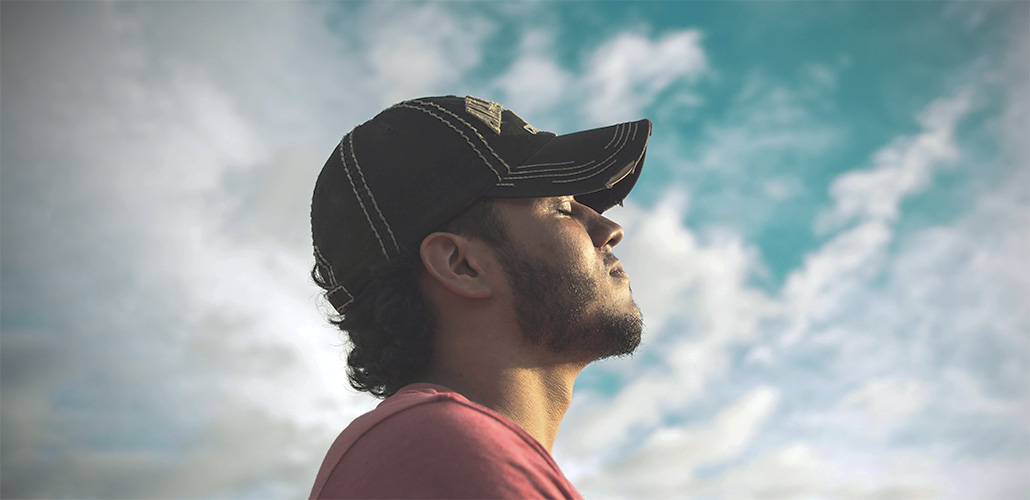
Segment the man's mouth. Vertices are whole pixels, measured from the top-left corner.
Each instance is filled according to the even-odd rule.
[[[624,271],[622,263],[617,261],[615,265],[611,269],[609,273],[612,277],[629,279],[629,275]]]
[[[608,251],[604,256],[604,264],[609,270],[609,275],[616,278],[620,278],[629,279],[629,275],[626,273],[620,260]]]

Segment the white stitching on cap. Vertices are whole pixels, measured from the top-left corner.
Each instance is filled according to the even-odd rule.
[[[368,187],[355,154],[352,134],[349,138],[351,155],[359,177],[364,189],[372,202],[372,204],[380,219],[386,227],[394,247],[399,254],[400,250],[395,237],[390,226],[380,210],[374,196]],[[386,254],[385,247],[384,249],[384,254]]]
[[[547,172],[559,172],[580,169],[598,162],[595,160],[591,160],[587,162],[578,164],[567,167],[548,169],[536,169],[531,171],[525,172],[514,173],[507,178],[520,178],[520,176],[527,176],[533,174]]]
[[[401,103],[392,107],[408,108],[426,113],[442,122],[464,138],[466,142],[476,153],[481,159],[491,170],[500,181],[502,177],[501,173],[496,170],[477,147],[472,142],[465,133],[460,130],[447,120],[432,111],[422,108]],[[475,130],[476,129],[470,125],[470,129]],[[503,165],[504,162],[498,157]],[[421,103],[421,101],[412,101],[417,102]],[[493,155],[496,157],[496,153]]]
[[[342,304],[338,307],[334,306],[334,308],[338,313],[343,314],[345,307],[351,303],[355,300],[353,295],[342,285],[338,285],[338,286],[327,292],[326,293],[326,298],[330,300],[330,305],[332,295],[342,290],[349,298],[346,302]]]
[[[564,161],[566,162],[544,163],[516,166],[514,169],[515,171],[528,170],[535,167],[548,166],[568,165],[574,163],[574,161]],[[612,138],[609,142],[603,149],[606,150],[618,139],[622,140],[626,137],[623,132],[626,128],[626,124],[618,124]],[[532,173],[549,172],[553,172],[576,169],[595,163],[591,161],[583,164],[575,164],[569,167],[556,169],[536,170]],[[633,132],[633,138],[635,138],[635,126]]]
[[[513,170],[518,170],[534,168],[534,167],[549,166],[566,165],[571,164],[576,162],[571,160],[569,161],[559,162],[522,165],[514,167]]]
[[[571,182],[591,177],[602,171],[612,160],[616,156],[620,153],[629,142],[628,138],[628,134],[624,134],[624,141],[620,143],[613,153],[603,160],[596,166],[580,172],[573,172],[566,175],[574,175],[598,169],[601,169],[591,175],[570,180],[560,181],[553,181],[554,183],[563,182]],[[551,178],[562,176],[560,175],[525,175],[520,174],[508,176],[509,179]],[[593,161],[571,167],[562,169],[553,169],[547,171],[559,171],[570,170],[576,168],[581,168],[594,162]],[[544,172],[542,170],[536,172]]]
[[[612,154],[605,159],[599,162],[596,166],[589,169],[578,172],[572,172],[568,175],[574,175],[578,173],[585,173],[596,168],[600,168],[604,169],[625,147],[630,142],[627,140],[623,140]],[[539,170],[536,172],[550,172],[570,170],[581,168],[594,163],[594,159],[590,161],[573,167],[563,168],[559,168],[547,170]],[[560,177],[562,174],[548,175],[537,175],[515,174],[508,177],[511,178],[519,179],[528,178],[555,177]],[[623,139],[627,139],[629,135],[623,135]]]
[[[618,124],[616,128],[612,138],[609,142],[603,149],[608,149],[616,140],[621,134],[623,130],[623,124]]]
[[[352,178],[344,152],[345,146],[343,142],[351,138],[349,134],[342,139],[341,138],[340,153],[345,172],[350,183],[354,194],[365,216],[367,221],[375,236],[384,255],[389,257],[382,240],[369,215],[367,210],[357,191],[353,178]]]
[[[604,169],[600,169],[595,172],[589,175],[577,178],[561,180],[553,180],[552,183],[566,183],[579,181],[587,179],[595,176],[599,174],[604,171]],[[609,157],[610,160],[613,157]],[[622,147],[619,148],[621,151]],[[607,163],[608,159],[605,160]]]
[[[443,107],[431,102],[415,100],[417,103],[434,107],[458,120],[471,129],[483,143],[490,152],[507,170],[511,170],[510,166],[495,152],[483,136],[479,133],[477,129],[466,121],[464,119]],[[445,120],[443,121],[456,130],[450,123]],[[466,139],[468,141],[467,136]]]
[[[327,259],[321,254],[319,249],[317,245],[314,245],[314,251],[316,262],[326,268],[329,274],[330,283],[335,285],[337,282],[332,268]]]

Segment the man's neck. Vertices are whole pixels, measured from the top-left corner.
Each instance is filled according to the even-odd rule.
[[[536,438],[551,453],[562,420],[571,402],[575,379],[582,367],[565,367],[550,367],[546,369],[532,369],[514,370],[504,375],[500,383],[506,386],[503,397],[490,407],[506,416]]]
[[[551,453],[560,424],[571,402],[575,378],[585,365],[578,364],[558,364],[540,367],[504,366],[494,370],[487,366],[462,366],[456,369],[435,367],[424,377],[424,381],[445,386],[461,394],[470,400],[494,410],[508,418],[540,442]]]

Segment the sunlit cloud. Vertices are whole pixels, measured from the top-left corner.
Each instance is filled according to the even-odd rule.
[[[589,98],[586,109],[588,119],[597,125],[627,120],[639,115],[642,109],[653,104],[660,93],[666,90],[677,81],[695,81],[707,68],[707,60],[701,44],[701,33],[695,30],[687,30],[668,34],[655,40],[636,34],[622,34],[608,41],[597,48],[589,62],[585,83]]]
[[[556,444],[556,458],[587,498],[653,497],[1014,498],[1030,493],[1030,360],[1030,167],[1027,27],[1005,28],[998,18],[1025,19],[1025,5],[950,6],[904,18],[930,36],[954,37],[939,24],[952,20],[977,54],[935,66],[885,27],[881,36],[896,44],[898,61],[919,65],[947,88],[922,91],[915,103],[896,96],[926,80],[863,52],[870,39],[826,39],[827,53],[777,45],[779,32],[758,42],[735,29],[707,4],[598,4],[588,17],[577,3],[495,6],[484,4],[171,4],[3,3],[3,318],[2,491],[4,497],[304,497],[326,448],[345,424],[376,402],[347,388],[340,335],[320,317],[326,311],[307,275],[311,261],[307,218],[313,178],[340,135],[396,100],[424,95],[473,93],[496,98],[536,125],[562,132],[647,116],[657,121],[644,175],[627,204],[608,213],[627,230],[616,252],[626,265],[648,329],[636,356],[597,363],[584,372]],[[751,55],[761,44],[798,59],[790,71]],[[878,134],[864,135],[860,120],[841,109],[858,94]],[[672,8],[710,14],[685,23],[659,13]],[[770,253],[770,237],[785,240],[797,261]],[[761,25],[798,7],[764,12]],[[803,232],[779,234],[785,218]],[[826,13],[819,25],[848,26]],[[890,116],[872,104],[889,99]]]

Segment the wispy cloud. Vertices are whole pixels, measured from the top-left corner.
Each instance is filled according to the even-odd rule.
[[[457,17],[443,5],[430,3],[402,9],[386,4],[368,4],[365,12],[359,14],[361,22],[347,23],[347,29],[358,29],[362,35],[359,54],[363,54],[371,70],[369,82],[387,104],[418,96],[449,94],[462,87],[464,72],[479,65],[483,56],[481,48],[487,35],[491,34],[495,24],[471,12]],[[364,75],[354,75],[363,81]]]
[[[684,28],[651,36],[620,32],[578,51],[583,59],[564,64],[554,54],[558,36],[537,22],[509,26],[467,4],[247,4],[3,3],[3,322],[2,488],[4,497],[296,497],[304,494],[334,433],[375,401],[346,390],[338,336],[318,315],[316,289],[306,279],[310,258],[306,220],[312,179],[338,135],[394,101],[419,95],[497,90],[527,120],[578,127],[640,117],[696,90],[699,79],[715,71],[708,30]],[[812,195],[806,173],[846,137],[846,127],[815,110],[847,83],[832,65],[805,63],[810,87],[795,87],[774,75],[746,69],[724,115],[711,116],[694,136],[665,133],[651,143],[648,168],[675,186],[612,213],[628,230],[619,248],[648,322],[647,340],[637,357],[596,364],[585,373],[558,441],[558,459],[588,497],[1026,497],[1030,328],[1030,155],[1027,150],[1027,39],[1023,28],[1000,69],[930,104],[910,122],[916,130],[898,134],[831,181],[824,211],[803,210],[798,223],[822,231],[783,285],[759,286],[767,263],[753,232],[779,217],[778,204]],[[991,172],[961,189],[965,199],[953,217],[910,228],[906,202],[933,191],[943,172]],[[510,64],[494,64],[486,50],[497,30],[512,30],[520,41]],[[700,212],[710,224],[684,225]]]
[[[674,427],[662,427],[654,431],[636,451],[612,467],[621,472],[616,475],[607,470],[581,479],[582,487],[605,495],[609,498],[639,497],[656,498],[678,497],[688,490],[695,480],[694,471],[703,466],[722,463],[737,457],[747,448],[778,403],[779,391],[770,387],[758,387],[723,409],[707,424],[698,428]],[[647,477],[646,481],[638,480]]]
[[[1027,362],[1016,354],[1028,352],[1027,231],[1030,221],[1026,192],[1027,165],[1014,170],[1004,189],[981,192],[975,209],[957,221],[899,237],[896,227],[902,201],[932,185],[934,172],[963,158],[953,135],[959,121],[974,110],[971,90],[930,103],[915,119],[924,129],[912,135],[899,137],[872,155],[872,166],[842,174],[831,184],[833,233],[825,243],[811,251],[778,292],[766,292],[750,287],[749,278],[762,264],[739,236],[723,232],[719,238],[702,238],[681,223],[687,213],[686,195],[675,191],[649,211],[633,206],[619,216],[631,237],[620,247],[649,325],[649,342],[630,369],[610,369],[626,381],[620,392],[609,398],[588,394],[570,414],[560,452],[597,495],[628,491],[656,497],[695,495],[721,497],[826,495],[843,498],[960,496],[969,491],[1024,492],[1028,484],[1013,474],[1027,457],[1006,464],[998,485],[959,472],[969,464],[961,450],[980,435],[1030,436],[1025,398]],[[717,429],[723,412],[704,428],[713,442],[733,443],[731,456],[741,458],[697,474],[710,447],[681,427],[670,434],[666,426],[705,404],[700,396],[741,390],[756,379],[778,396],[782,413],[762,416],[763,434],[739,442]],[[984,415],[967,440],[951,436],[962,415]],[[651,465],[646,457],[663,456],[662,465],[632,467],[624,454]],[[810,380],[809,373],[836,373],[834,380]],[[588,458],[605,449],[620,450],[601,460]],[[904,452],[887,450],[901,442],[915,443]],[[606,477],[618,477],[625,490],[616,489]],[[962,359],[960,372],[943,367]]]
[[[535,29],[523,33],[517,58],[496,80],[496,86],[502,91],[505,105],[526,117],[536,114],[546,114],[545,111],[569,97],[569,91],[574,82],[575,77],[569,70],[558,63],[553,56],[555,42],[551,31]],[[538,125],[546,127],[551,125]]]
[[[831,191],[835,204],[831,211],[823,214],[817,221],[817,229],[822,232],[855,220],[893,222],[898,218],[900,202],[907,196],[924,189],[931,180],[934,170],[953,163],[959,156],[959,151],[954,141],[954,131],[959,120],[969,111],[972,104],[972,93],[967,89],[954,97],[933,102],[917,119],[924,129],[918,136],[901,138],[895,143],[877,152],[871,168],[859,170],[843,175],[834,180]]]
[[[643,108],[654,103],[660,93],[666,90],[677,81],[694,81],[707,70],[707,59],[701,44],[701,32],[694,30],[686,30],[671,33],[654,40],[638,34],[621,34],[597,48],[590,61],[584,83],[589,94],[586,110],[588,119],[597,124],[604,124],[627,120],[640,115]]]
[[[822,232],[854,220],[855,226],[835,235],[818,251],[807,256],[804,267],[789,276],[784,287],[784,300],[791,309],[792,326],[782,339],[785,343],[795,342],[813,322],[829,318],[834,308],[847,304],[847,297],[855,285],[849,275],[867,283],[881,270],[883,253],[893,236],[891,225],[897,218],[900,204],[904,197],[922,189],[930,182],[933,170],[957,159],[959,153],[953,138],[953,131],[958,120],[970,110],[971,93],[965,90],[956,96],[934,102],[918,118],[924,129],[916,136],[901,138],[875,153],[872,167],[846,173],[834,180],[830,191],[835,203],[834,208],[817,219],[816,226]]]

